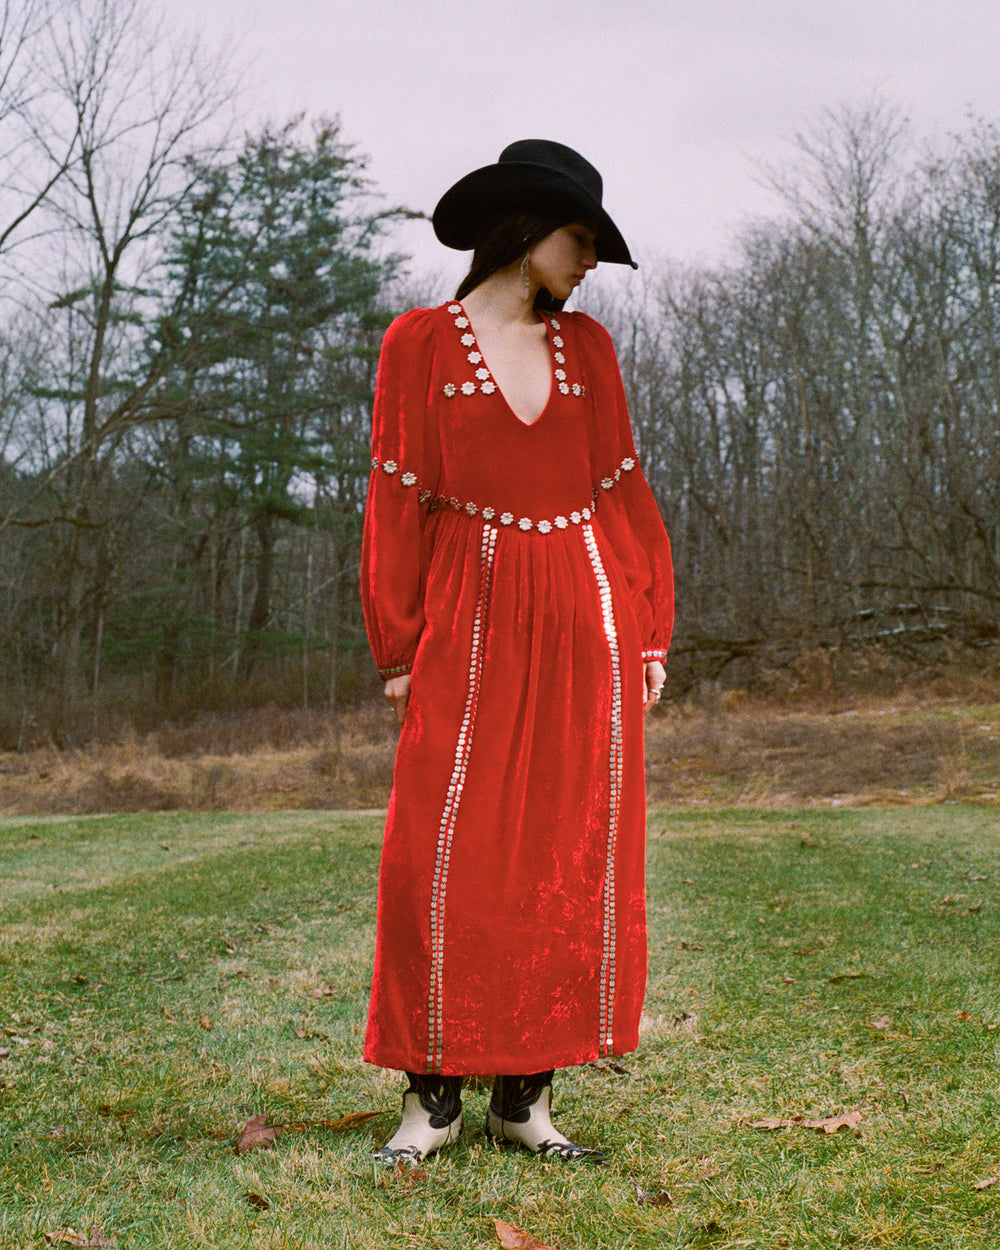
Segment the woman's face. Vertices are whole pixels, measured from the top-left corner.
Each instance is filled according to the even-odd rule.
[[[574,222],[558,228],[535,245],[530,252],[530,268],[532,276],[558,300],[567,299],[589,271],[596,268],[595,231],[584,223]]]

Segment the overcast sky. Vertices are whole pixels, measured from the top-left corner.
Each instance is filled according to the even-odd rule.
[[[606,205],[635,253],[661,253],[687,261],[719,259],[743,220],[775,209],[773,198],[758,183],[757,164],[787,161],[795,132],[808,127],[824,108],[864,104],[878,91],[910,118],[915,138],[941,138],[965,127],[968,112],[1000,121],[1000,4],[994,0],[524,0],[161,0],[173,25],[203,30],[209,45],[236,46],[235,63],[247,66],[246,121],[285,120],[296,112],[340,115],[343,137],[370,156],[370,174],[389,200],[429,212],[447,186],[474,167],[493,162],[507,142],[524,137],[554,138],[580,150],[604,175]],[[399,238],[421,269],[437,266],[458,275],[465,259],[438,247],[426,222],[407,225]]]

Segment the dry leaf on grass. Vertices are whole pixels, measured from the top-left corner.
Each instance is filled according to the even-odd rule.
[[[636,1193],[637,1204],[664,1207],[672,1205],[672,1197],[666,1190],[648,1191],[643,1190],[637,1183],[633,1182]]]
[[[390,1175],[399,1183],[412,1184],[421,1183],[429,1179],[429,1173],[425,1170],[405,1163],[399,1159]]]
[[[199,1021],[200,1027],[206,1031],[210,1031],[214,1028],[213,1023],[209,1017],[203,1014]]]
[[[77,1232],[71,1228],[44,1234],[46,1241],[50,1243],[61,1243],[93,1250],[116,1247],[118,1243],[115,1239],[106,1238],[102,1229],[96,1225],[92,1228],[89,1236]]]
[[[962,1010],[956,1014],[956,1020],[960,1023],[966,1023],[971,1022],[974,1018],[973,1014],[966,1010]]]
[[[1000,1182],[1000,1175],[994,1175],[974,1184],[973,1189],[976,1190],[984,1190],[993,1186]]]
[[[234,1147],[235,1154],[241,1155],[257,1148],[269,1148],[273,1145],[281,1126],[267,1126],[267,1115],[258,1115],[250,1118],[246,1123]]]
[[[860,1123],[863,1117],[861,1111],[853,1110],[842,1114],[818,1119],[807,1119],[801,1116],[787,1118],[769,1117],[750,1123],[749,1127],[769,1131],[790,1128],[800,1127],[832,1134],[843,1128],[853,1129]]]
[[[869,974],[859,971],[852,971],[838,974],[825,978],[826,984],[836,984],[848,980],[860,979],[865,977]]]
[[[591,1062],[589,1066],[597,1071],[609,1072],[620,1075],[627,1075],[627,1069],[616,1061],[612,1060],[599,1059]]]
[[[892,1022],[889,1016],[884,1016],[867,1022],[869,1027],[873,1029],[883,1031],[889,1029]]]
[[[673,1030],[691,1033],[695,1032],[699,1023],[699,1016],[695,1013],[681,1012],[673,1017],[672,1024]]]
[[[254,1209],[260,1211],[266,1211],[270,1209],[270,1203],[267,1199],[252,1191],[247,1191],[243,1196],[248,1205]]]
[[[496,1232],[502,1247],[506,1250],[554,1250],[554,1248],[547,1245],[528,1233],[504,1221],[497,1219],[495,1223]]]

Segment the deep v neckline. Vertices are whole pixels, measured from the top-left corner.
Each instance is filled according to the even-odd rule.
[[[480,382],[480,389],[488,393],[487,385],[492,384],[492,389],[496,391],[511,417],[523,428],[530,429],[538,425],[549,409],[557,389],[555,351],[552,340],[553,331],[550,319],[543,314],[539,314],[545,329],[546,348],[549,365],[549,386],[545,401],[540,411],[531,421],[524,420],[514,409],[488,364],[468,312],[460,302],[455,302],[460,311],[460,316],[456,321],[457,329],[466,331],[462,336],[463,346],[469,347],[468,360],[477,366],[476,375]],[[465,320],[465,327],[458,324],[459,320]],[[468,344],[465,339],[472,339]]]

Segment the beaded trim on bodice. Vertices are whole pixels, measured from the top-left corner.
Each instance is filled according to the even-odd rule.
[[[485,361],[463,306],[456,301],[448,305],[447,309],[460,333],[462,346],[467,349],[467,360],[474,370],[474,380],[467,380],[460,383],[449,381],[443,385],[442,392],[447,398],[453,398],[457,394],[472,396],[477,390],[489,396],[499,389]],[[555,385],[561,394],[584,397],[586,392],[584,385],[578,381],[572,382],[567,381],[565,346],[561,333],[561,323],[554,317],[549,316],[548,323],[553,331],[552,340]]]
[[[596,487],[589,505],[566,515],[557,515],[552,520],[523,517],[517,518],[509,511],[500,511],[490,506],[482,506],[472,501],[463,502],[453,496],[435,495],[430,490],[418,488],[418,502],[429,504],[432,511],[441,508],[449,508],[456,512],[464,513],[471,518],[480,517],[485,521],[504,527],[514,526],[524,532],[534,531],[543,534],[566,529],[571,525],[587,524],[596,510],[597,502]],[[418,485],[416,474],[406,471],[401,473],[399,464],[392,460],[381,461],[374,456],[370,464],[373,471],[380,469],[390,477],[398,475],[402,487],[411,488]],[[625,473],[631,472],[636,466],[636,460],[627,456],[611,475],[601,480],[600,488],[609,492]]]

